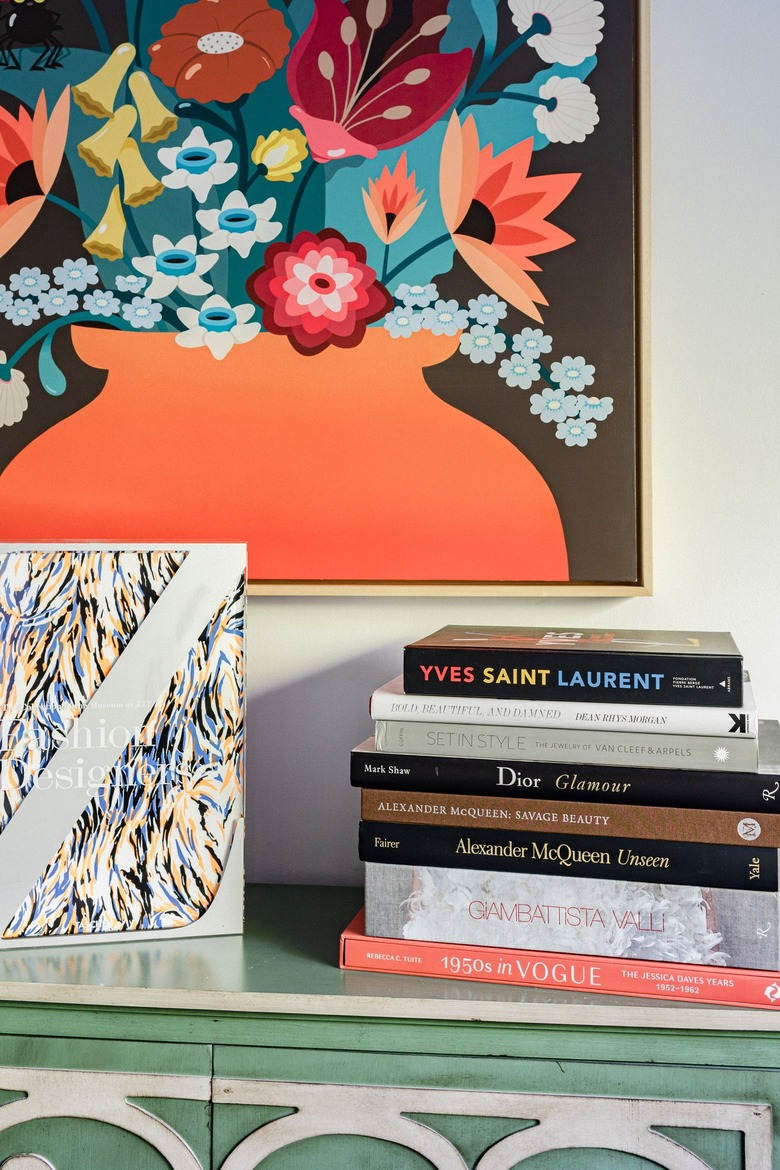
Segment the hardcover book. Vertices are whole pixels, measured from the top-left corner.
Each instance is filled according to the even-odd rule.
[[[752,969],[779,969],[779,894],[765,891],[737,891],[692,885],[501,873],[477,868],[468,870],[429,866],[380,865],[368,863],[365,868],[366,933],[388,938],[582,954],[705,965],[727,965]]]
[[[742,658],[730,634],[710,632],[603,630],[559,631],[540,628],[449,626],[404,647],[404,690],[410,694],[467,695],[544,700],[582,700],[603,702],[731,707],[742,703]]]
[[[673,705],[669,706],[625,703],[597,703],[584,698],[579,701],[552,701],[517,698],[499,699],[483,695],[455,696],[405,693],[402,675],[373,691],[369,703],[369,712],[374,719],[518,726],[575,730],[594,730],[756,738],[758,727],[756,707],[749,679],[743,680],[742,706],[729,708]]]
[[[520,800],[529,797],[551,801],[603,802],[675,808],[706,808],[768,813],[780,811],[780,723],[775,720],[760,720],[758,742],[759,765],[757,772],[750,772],[683,769],[676,764],[652,767],[641,766],[630,769],[600,762],[577,765],[541,760],[518,761],[499,754],[483,757],[461,757],[442,754],[422,754],[376,750],[374,738],[369,737],[352,750],[350,764],[351,783],[357,787],[402,790],[420,790],[432,793],[510,796]]]
[[[732,1006],[775,1008],[780,1005],[780,979],[775,969],[751,971],[732,967],[704,968],[689,964],[579,955],[534,950],[520,954],[496,947],[386,939],[366,934],[362,912],[341,934],[340,965],[342,969],[444,978],[487,983],[656,998],[679,1002],[715,1003]]]
[[[0,547],[0,793],[0,948],[86,939],[141,938],[158,931],[177,936],[241,932],[243,905],[244,580],[246,549],[240,545],[73,546],[69,547],[4,545]]]
[[[681,769],[717,769],[735,771],[756,771],[758,766],[757,740],[745,738],[730,739],[726,736],[680,736],[638,732],[593,731],[472,724],[455,724],[393,720],[375,720],[375,746],[379,752],[429,753],[468,757],[473,756],[494,757],[499,754],[520,761],[555,761],[572,764],[612,762],[623,768],[642,766],[656,767],[672,764]]]
[[[558,875],[639,882],[663,879],[670,884],[711,886],[741,890],[778,891],[778,850],[754,844],[750,847],[685,841],[667,841],[554,832],[519,831],[505,828],[498,832],[486,828],[463,829],[442,824],[430,825],[361,821],[359,827],[359,859],[387,864],[420,865],[461,868],[483,868],[514,873]]]
[[[570,801],[551,802],[530,798],[446,795],[429,792],[411,792],[365,788],[361,794],[361,816],[364,821],[493,829],[497,831],[508,828],[645,839],[709,843],[754,845],[759,842],[763,847],[780,848],[780,817],[770,813],[758,816],[746,812],[688,808],[669,808],[624,804],[604,804]]]

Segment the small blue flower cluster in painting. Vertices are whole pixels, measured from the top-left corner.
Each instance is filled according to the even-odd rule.
[[[547,366],[542,359],[552,351],[553,339],[540,328],[524,327],[520,333],[509,335],[500,324],[507,315],[507,304],[494,294],[483,294],[470,300],[465,309],[454,300],[440,299],[436,283],[424,285],[400,284],[395,291],[396,306],[384,317],[384,326],[393,338],[408,338],[421,330],[428,330],[435,334],[453,336],[460,334],[459,351],[474,363],[495,364],[499,355],[509,354],[500,360],[496,371],[510,389],[531,390],[536,382],[544,384],[529,399],[530,413],[545,423],[556,423],[555,436],[569,447],[584,447],[597,438],[596,422],[604,422],[613,410],[613,398],[600,396],[589,391],[595,381],[595,367],[582,356],[564,356],[561,361],[553,361]]]
[[[26,266],[10,276],[8,286],[0,285],[0,313],[15,326],[28,327],[42,318],[62,318],[77,314],[80,321],[121,317],[122,322],[134,329],[150,329],[160,322],[163,307],[140,294],[147,283],[146,278],[132,275],[116,277],[116,289],[119,293],[99,287],[98,267],[82,257],[74,260],[66,259],[48,275],[38,267]]]

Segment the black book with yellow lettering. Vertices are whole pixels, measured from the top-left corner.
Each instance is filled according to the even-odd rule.
[[[751,846],[551,833],[540,833],[402,823],[361,821],[359,833],[359,859],[369,862],[592,878],[743,890],[778,892],[778,849]]]
[[[573,631],[526,627],[449,626],[407,645],[404,650],[404,691],[416,695],[460,695],[610,702],[728,707],[742,702],[743,659],[730,633],[714,632],[585,629]]]

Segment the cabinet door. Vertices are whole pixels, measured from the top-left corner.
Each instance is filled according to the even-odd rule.
[[[595,1060],[495,1057],[234,1047],[215,1049],[213,1165],[216,1170],[414,1170],[571,1170],[772,1170],[772,1103],[780,1101],[780,1076],[746,1067],[703,1067]]]
[[[208,1170],[210,1163],[210,1089],[211,1051],[207,1045],[174,1044],[0,1035],[0,1169],[10,1170],[146,1170]]]

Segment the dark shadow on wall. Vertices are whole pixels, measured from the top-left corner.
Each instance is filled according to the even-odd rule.
[[[363,885],[363,869],[358,857],[358,825],[360,814],[360,790],[349,785],[349,751],[374,731],[368,710],[370,693],[402,669],[398,644],[390,645],[249,700],[247,712],[247,881],[254,882]],[[363,695],[363,702],[354,703],[354,695]]]

